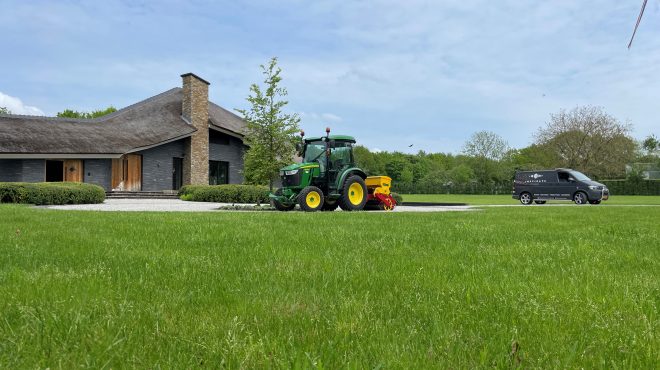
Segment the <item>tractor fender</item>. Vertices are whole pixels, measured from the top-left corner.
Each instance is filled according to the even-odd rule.
[[[361,177],[362,179],[366,179],[367,176],[365,172],[359,168],[355,167],[354,168],[350,168],[344,171],[342,175],[338,178],[337,184],[337,188],[340,193],[343,189],[343,185],[347,178],[352,175],[357,175]]]

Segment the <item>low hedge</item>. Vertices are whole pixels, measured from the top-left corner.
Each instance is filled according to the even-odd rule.
[[[265,186],[247,185],[238,185],[228,184],[226,185],[187,185],[182,187],[179,192],[180,199],[187,201],[208,202],[231,203],[269,203],[269,188]]]
[[[0,203],[19,203],[24,204],[47,205],[82,204],[89,204],[102,203],[105,199],[105,193],[104,189],[97,185],[81,183],[53,182],[47,183],[0,183]]]
[[[642,180],[638,181],[626,180],[601,180],[600,182],[607,186],[611,195],[660,195],[660,180]]]
[[[390,194],[394,199],[398,205],[401,205],[403,202],[403,198],[400,194],[395,192],[391,192]]]

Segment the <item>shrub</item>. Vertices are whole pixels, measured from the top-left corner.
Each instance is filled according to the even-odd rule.
[[[399,194],[395,192],[391,192],[390,194],[394,199],[396,201],[397,205],[401,205],[403,202],[403,197]]]
[[[180,199],[187,201],[208,202],[231,203],[269,203],[269,188],[265,186],[249,185],[186,185],[181,188],[179,192]]]
[[[16,203],[42,205],[85,204],[102,203],[105,199],[105,191],[101,187],[91,184],[58,182],[56,183],[0,183],[0,203]]]

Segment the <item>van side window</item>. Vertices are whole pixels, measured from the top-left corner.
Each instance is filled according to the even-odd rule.
[[[559,182],[569,182],[569,174],[565,172],[559,172],[558,174],[558,178]]]

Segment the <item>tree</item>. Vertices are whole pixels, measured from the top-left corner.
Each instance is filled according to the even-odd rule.
[[[108,108],[99,110],[95,110],[91,112],[75,111],[70,109],[66,109],[63,111],[57,113],[57,117],[69,118],[86,119],[91,119],[100,117],[117,111],[116,107],[110,106]]]
[[[619,176],[625,172],[625,165],[634,159],[636,147],[635,141],[629,136],[631,125],[622,123],[599,107],[591,106],[578,106],[570,111],[562,110],[555,114],[551,114],[550,119],[546,126],[539,129],[536,135],[536,143],[550,151],[558,160],[557,166],[573,168],[590,174],[598,178],[610,176]]]
[[[654,136],[656,135],[649,135],[642,143],[642,148],[646,151],[648,156],[652,156],[657,155],[658,151],[660,151],[660,140],[659,140]]]
[[[235,109],[244,116],[247,125],[244,141],[248,148],[244,156],[244,171],[246,183],[255,184],[269,184],[271,191],[273,187],[273,181],[280,168],[291,163],[295,152],[296,134],[299,129],[300,119],[297,114],[290,115],[283,112],[283,108],[289,103],[281,98],[287,95],[287,90],[279,85],[282,80],[281,70],[277,65],[277,58],[273,57],[267,66],[261,65],[260,67],[264,76],[264,91],[258,84],[251,84],[250,89],[251,94],[246,98],[250,105],[250,109]]]
[[[469,156],[478,157],[494,160],[501,160],[509,149],[506,141],[498,135],[489,131],[480,131],[473,134],[469,140],[464,144],[463,153]]]
[[[11,114],[11,110],[10,112],[6,107],[0,107],[0,114]]]

